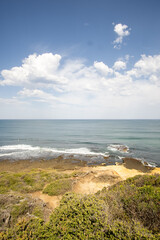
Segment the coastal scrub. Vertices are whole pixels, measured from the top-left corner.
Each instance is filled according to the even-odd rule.
[[[65,179],[70,177],[70,175],[63,173],[57,173],[56,171],[38,170],[33,170],[29,172],[21,172],[17,173],[9,172],[4,172],[0,173],[0,194],[7,193],[12,190],[13,191],[24,193],[29,193],[38,191],[43,190],[46,184],[53,182],[56,180],[61,179]]]
[[[71,179],[59,179],[61,180],[57,180],[49,184],[44,188],[43,193],[45,193],[49,195],[49,196],[53,196],[62,195],[67,192],[72,190],[72,186],[73,182]]]
[[[0,195],[0,231],[0,240],[6,240],[11,239],[24,240],[67,239],[65,240],[76,239],[82,240],[87,239],[94,239],[98,240],[105,239],[120,240],[124,239],[147,240],[155,240],[160,239],[160,175],[141,175],[116,183],[108,188],[104,188],[95,194],[78,194],[71,192],[75,179],[78,177],[75,173],[70,175],[48,170],[42,171],[33,171],[26,173],[16,173],[16,174],[5,172],[0,175],[0,188],[3,194]],[[31,187],[30,191],[37,189],[36,184],[40,184],[44,193],[52,196],[63,195],[59,207],[51,211],[40,199],[39,201],[31,198],[28,193],[24,191],[24,188],[20,189],[17,187],[20,183],[24,187]],[[51,217],[46,219],[46,215]],[[4,183],[6,183],[6,191],[5,188]],[[16,183],[16,178],[18,179]]]

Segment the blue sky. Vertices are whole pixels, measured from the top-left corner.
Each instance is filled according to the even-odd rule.
[[[154,0],[80,0],[13,0],[0,0],[0,28],[1,32],[0,45],[0,118],[99,118],[114,119],[129,118],[160,118],[160,0]]]

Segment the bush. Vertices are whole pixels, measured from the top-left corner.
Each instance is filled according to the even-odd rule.
[[[43,221],[38,218],[27,219],[25,218],[20,221],[13,229],[9,229],[7,232],[2,234],[0,238],[4,240],[9,239],[29,240],[30,239],[38,240],[51,239],[64,239],[69,240],[73,239],[78,239],[82,240],[87,239],[94,239],[98,240],[105,239],[110,239],[114,240],[119,239],[123,240],[128,239],[146,240],[150,239],[154,240],[158,239],[158,236],[153,236],[151,232],[146,229],[139,223],[135,221],[130,222],[119,220],[115,220],[109,223],[108,220],[108,210],[106,205],[104,201],[99,199],[95,196],[89,196],[83,197],[79,195],[71,193],[67,193],[62,199],[60,207],[55,210],[51,215],[49,222],[45,224]]]
[[[136,240],[156,240],[160,239],[160,235],[159,231],[160,227],[160,209],[159,205],[160,197],[160,175],[156,175],[152,176],[138,176],[119,183],[109,188],[110,190],[104,189],[96,194],[84,196],[72,193],[65,194],[62,199],[58,208],[57,207],[50,216],[49,222],[45,223],[40,219],[42,212],[38,206],[34,206],[32,211],[24,200],[12,207],[12,216],[15,216],[15,220],[18,216],[22,216],[20,220],[15,226],[0,234],[0,239],[6,240],[9,239],[29,240],[60,239],[70,240],[78,239],[82,240],[87,239],[94,239],[129,240],[129,239]],[[59,189],[68,190],[68,183],[72,185],[72,181],[68,178],[56,180],[48,185],[48,193],[55,194],[55,192],[59,194]],[[24,217],[26,212],[30,211],[35,217],[31,219]],[[4,197],[1,202],[1,205],[4,209]]]
[[[15,240],[31,240],[46,239],[46,235],[44,231],[43,232],[43,228],[44,222],[40,219],[36,218],[30,219],[24,218],[16,224],[14,228],[10,229],[4,233],[1,233],[0,238],[2,240],[6,240],[10,239]]]
[[[61,195],[67,192],[72,190],[72,180],[70,179],[59,179],[61,180],[57,180],[49,184],[44,188],[43,193],[45,193],[51,196],[54,196]]]
[[[24,193],[36,192],[37,191],[43,190],[44,186],[48,183],[52,182],[58,179],[62,179],[64,178],[66,179],[70,177],[70,175],[62,173],[58,173],[55,171],[44,171],[32,170],[31,172],[27,173],[24,172],[20,173],[4,172],[0,173],[0,194],[2,194],[10,192],[11,190],[14,191]]]
[[[31,197],[18,194],[0,194],[0,231],[6,230],[9,227],[14,227],[17,222],[22,218],[26,217],[27,215],[27,218],[38,217],[45,220],[49,219],[49,215],[50,215],[52,211],[46,206],[44,204],[42,200],[34,199],[31,198]]]
[[[105,189],[97,194],[109,205],[109,217],[111,221],[118,218],[118,219],[129,220],[135,219],[143,224],[143,226],[148,228],[148,229],[153,231],[154,233],[158,233],[160,228],[160,205],[159,207],[160,199],[160,175],[154,175],[150,176],[149,175],[145,176],[137,176],[133,178],[128,179],[113,186],[108,190]]]
[[[60,207],[56,209],[51,216],[50,221],[47,227],[50,233],[57,239],[103,239],[104,235],[104,228],[106,220],[105,206],[103,200],[99,200],[94,196],[90,196],[84,197],[75,194],[69,193],[64,196],[61,202]]]

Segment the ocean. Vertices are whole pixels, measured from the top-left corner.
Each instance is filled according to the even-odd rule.
[[[148,162],[149,165],[156,166],[160,166],[160,120],[0,120],[0,161],[5,160],[11,160],[11,161],[28,159],[32,160],[43,159],[53,159],[58,157],[80,159],[85,161],[89,164],[100,164],[106,162],[109,164],[113,164],[116,162],[122,162],[123,157],[127,157],[136,158],[143,162]]]

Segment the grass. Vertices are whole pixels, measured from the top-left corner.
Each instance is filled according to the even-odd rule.
[[[25,201],[20,202],[17,204],[13,205],[12,209],[10,215],[11,213],[12,218],[12,222],[14,223],[18,220],[17,219],[21,217],[29,212],[31,212],[32,205],[29,205],[27,200],[23,200]]]
[[[44,207],[43,201],[39,200],[32,199],[32,198],[26,195],[22,195],[13,193],[15,194],[0,194],[0,230],[3,231],[7,229],[9,227],[14,227],[17,223],[17,222],[25,217],[30,218],[32,217],[37,218],[37,217],[42,219],[43,220],[47,219],[47,214],[49,215],[52,211],[45,206]]]
[[[4,172],[0,173],[0,194],[2,194],[10,192],[11,190],[14,191],[24,193],[36,192],[37,191],[43,190],[44,186],[48,183],[52,182],[56,180],[65,178],[66,179],[70,177],[71,176],[63,173],[58,173],[55,171],[40,170],[42,171],[35,170],[31,170],[33,171],[27,173],[25,172],[16,173],[8,172]]]
[[[62,195],[67,192],[72,190],[72,185],[73,181],[70,179],[58,179],[60,180],[55,180],[55,181],[49,184],[44,188],[43,193],[45,193],[49,195],[49,196],[53,196]]]
[[[43,219],[43,212],[41,207],[39,206],[35,206],[32,213],[33,215],[41,219]]]

